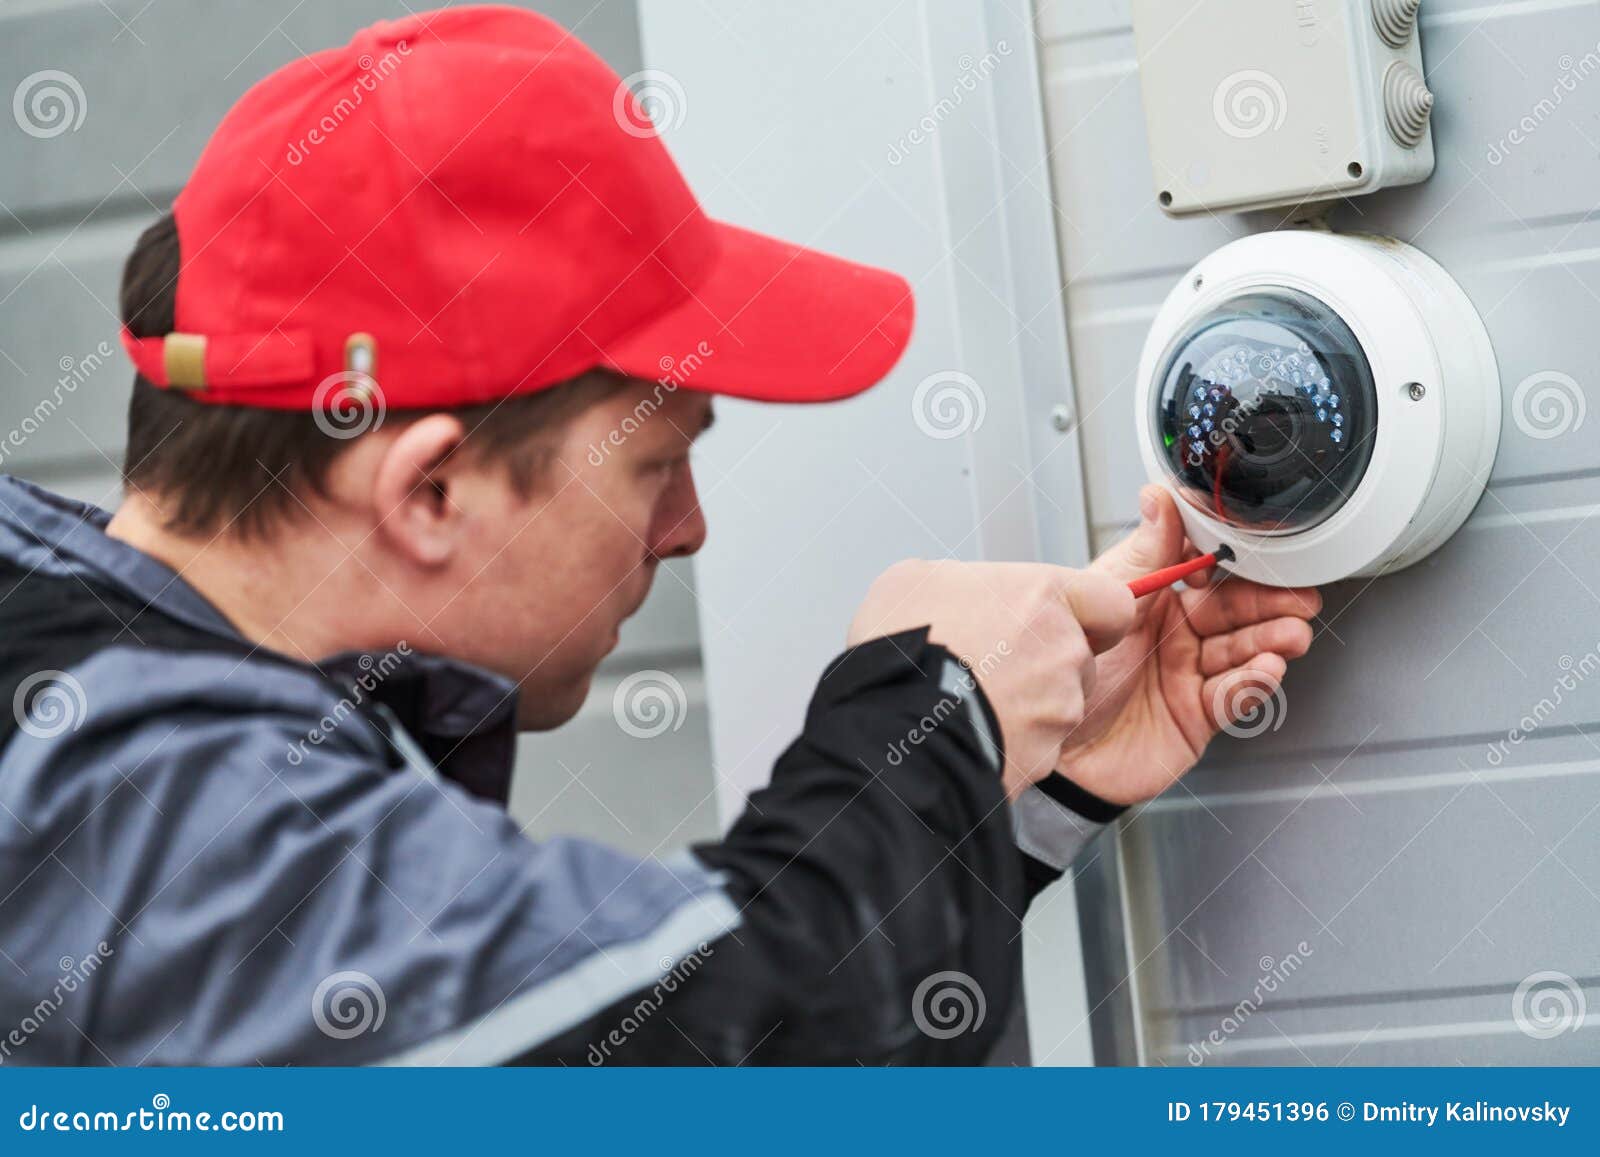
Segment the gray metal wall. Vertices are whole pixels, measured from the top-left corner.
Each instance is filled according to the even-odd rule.
[[[171,203],[208,136],[229,105],[261,76],[301,54],[343,42],[362,24],[406,15],[412,8],[399,0],[159,0],[21,0],[0,11],[0,326],[0,468],[103,505],[115,505],[125,409],[132,373],[117,343],[116,303],[121,264],[138,233]],[[675,565],[662,573],[649,603],[627,627],[580,717],[557,733],[524,739],[512,809],[535,835],[562,832],[591,835],[642,853],[668,850],[717,831],[691,570]],[[561,20],[626,76],[642,67],[633,0],[544,0],[531,6]],[[646,668],[663,670],[682,685],[687,710],[676,727],[652,738],[634,738],[613,718],[613,695],[622,677]],[[35,94],[44,84],[69,94],[66,122],[50,111],[12,116],[14,93]],[[36,77],[48,69],[67,74],[79,92],[62,80]]]
[[[1084,939],[1125,927],[1122,961],[1089,994],[1103,1016],[1129,1000],[1144,1063],[1327,1064],[1600,1062],[1600,633],[1600,411],[1600,324],[1600,6],[1591,0],[1423,0],[1423,47],[1435,108],[1436,174],[1425,184],[1359,199],[1334,214],[1335,229],[1389,233],[1416,243],[1458,277],[1487,321],[1507,394],[1503,441],[1489,491],[1465,528],[1441,553],[1402,575],[1330,588],[1313,654],[1291,670],[1281,726],[1252,739],[1217,742],[1187,782],[1123,824],[1120,877],[1088,899],[1106,916]],[[1126,0],[1045,0],[1037,14],[1071,349],[1081,410],[1090,517],[1102,545],[1131,526],[1141,471],[1132,433],[1136,356],[1159,301],[1186,266],[1233,237],[1277,223],[1267,214],[1169,222],[1154,204]]]

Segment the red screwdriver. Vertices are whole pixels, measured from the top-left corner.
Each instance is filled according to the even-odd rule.
[[[1140,598],[1170,586],[1183,578],[1221,562],[1232,560],[1236,555],[1226,544],[1219,546],[1216,550],[1179,564],[1156,570],[1129,582],[1128,586],[1135,598]]]

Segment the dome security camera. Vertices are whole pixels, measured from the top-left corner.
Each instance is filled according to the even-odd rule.
[[[1304,586],[1398,571],[1440,547],[1467,518],[1486,484],[1498,446],[1501,411],[1499,375],[1488,333],[1465,293],[1441,267],[1417,249],[1392,239],[1294,230],[1247,236],[1212,253],[1188,272],[1162,305],[1140,356],[1137,426],[1146,473],[1176,493],[1189,537],[1203,553],[1228,544],[1238,557],[1229,569],[1251,580],[1278,586]]]

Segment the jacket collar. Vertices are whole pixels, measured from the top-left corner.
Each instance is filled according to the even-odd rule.
[[[444,775],[476,794],[503,803],[508,799],[515,742],[516,687],[511,681],[477,666],[442,656],[399,648],[386,654],[347,652],[310,666],[276,655],[309,671],[314,669],[344,686],[358,703],[375,700],[388,707]],[[251,645],[216,607],[168,566],[104,532],[111,514],[93,505],[72,500],[15,477],[0,474],[0,556],[30,572],[74,576],[114,587],[152,609],[234,645]]]

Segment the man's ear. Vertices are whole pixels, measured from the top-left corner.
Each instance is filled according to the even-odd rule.
[[[445,564],[457,548],[464,521],[460,507],[452,499],[448,461],[464,440],[465,430],[458,418],[447,414],[433,414],[404,426],[382,451],[372,478],[371,502],[378,520],[378,531],[392,548],[419,565],[429,567]]]

